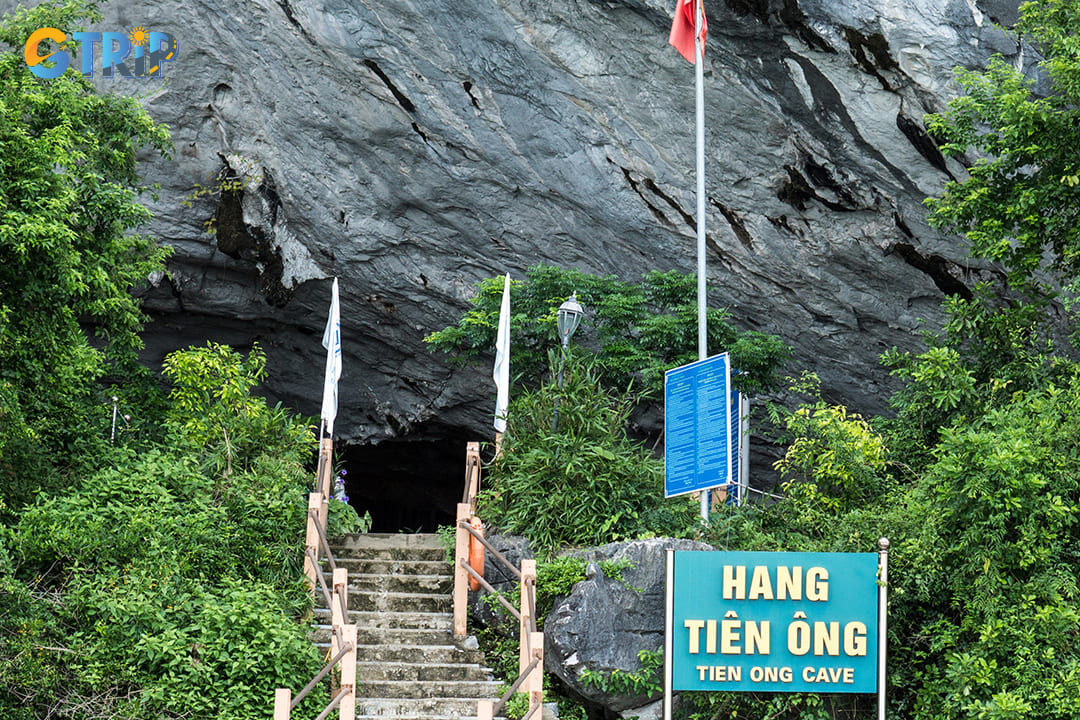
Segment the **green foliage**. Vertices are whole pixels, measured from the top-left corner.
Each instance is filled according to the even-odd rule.
[[[964,424],[990,409],[1009,403],[1015,393],[1041,387],[1068,376],[1074,366],[1073,361],[1054,352],[1053,331],[1042,303],[1001,304],[990,295],[989,287],[980,286],[971,300],[951,296],[943,303],[948,318],[940,333],[924,335],[928,347],[922,354],[899,353],[895,349],[884,354],[881,359],[906,385],[890,400],[897,416],[880,424],[884,433],[905,448],[905,463],[916,472],[921,472],[931,459],[930,451],[938,442],[941,430],[957,423]]]
[[[125,717],[264,718],[270,712],[273,687],[301,688],[320,666],[319,655],[307,637],[311,600],[302,577],[301,551],[309,474],[304,468],[314,446],[303,420],[270,408],[247,394],[262,371],[262,359],[255,350],[246,359],[221,347],[178,353],[169,359],[174,381],[168,425],[174,441],[169,448],[117,448],[106,465],[66,493],[43,496],[21,512],[6,541],[11,557],[8,572],[0,566],[0,591],[13,599],[0,614],[0,678],[0,717],[28,717],[73,714],[86,718]],[[232,469],[223,473],[217,429],[228,428]],[[185,423],[181,407],[194,408],[204,422]],[[307,702],[298,717],[313,717],[319,710]]]
[[[965,234],[974,256],[1003,262],[1015,287],[1029,286],[1038,280],[1038,270],[1048,265],[1071,276],[1080,266],[1080,172],[1075,150],[1080,142],[1080,58],[1075,40],[1080,33],[1080,19],[1073,0],[1041,0],[1023,3],[1016,31],[1041,52],[1040,69],[1045,72],[1052,90],[1048,97],[1037,97],[1030,82],[1005,59],[995,56],[982,71],[957,70],[957,78],[965,94],[951,102],[946,114],[926,116],[928,130],[944,140],[941,150],[948,155],[961,157],[971,149],[979,156],[969,170],[969,179],[948,183],[942,197],[928,200],[933,225]]]
[[[613,559],[602,560],[600,563],[601,570],[605,576],[621,584],[625,587],[636,592],[641,592],[641,589],[631,586],[623,574],[623,571],[634,567],[633,561],[628,558],[624,557],[617,560]]]
[[[587,564],[583,558],[567,555],[554,557],[547,561],[541,560],[537,562],[537,604],[538,626],[542,629],[543,618],[550,612],[558,598],[564,598],[569,596],[575,584],[586,579]]]
[[[642,650],[638,654],[639,668],[633,671],[624,671],[617,668],[607,674],[584,668],[580,677],[585,684],[597,688],[603,692],[629,696],[645,696],[653,699],[663,691],[663,673],[664,660],[663,649],[655,651]]]
[[[529,694],[522,692],[517,692],[508,700],[502,712],[508,720],[519,720],[527,714],[529,707]],[[500,694],[504,694],[509,688],[509,686],[500,686]]]
[[[436,528],[436,533],[439,539],[440,544],[444,550],[446,562],[452,566],[455,564],[456,542],[456,528],[452,525],[441,525]]]
[[[347,534],[366,533],[370,531],[372,520],[369,512],[365,511],[362,517],[349,503],[331,498],[328,502],[328,525],[327,532],[329,537],[336,537]]]
[[[929,509],[920,538],[910,540],[910,551],[924,567],[909,589],[921,607],[911,637],[923,639],[904,646],[920,670],[912,674],[926,689],[913,699],[918,718],[1075,717],[1080,705],[1080,656],[1074,644],[1080,621],[1075,610],[1080,579],[1075,544],[1077,519],[1080,514],[1080,458],[1076,442],[1080,379],[1075,374],[1066,384],[1020,393],[966,426],[957,425],[944,432],[925,482],[915,489],[921,506]]]
[[[819,397],[819,382],[816,376],[805,374],[800,384],[792,390],[809,389],[818,399],[812,403],[803,404],[783,418],[786,428],[795,438],[784,455],[774,465],[783,477],[788,478],[783,487],[788,494],[812,505],[822,505],[833,511],[855,509],[881,493],[887,453],[883,438],[873,431],[868,422],[857,415],[849,414],[846,408],[827,403]],[[772,408],[774,419],[779,420],[780,409]]]
[[[596,365],[572,361],[567,370],[563,387],[548,382],[538,390],[519,393],[510,405],[510,420],[501,455],[489,475],[489,485],[479,496],[482,517],[504,531],[528,536],[539,553],[550,554],[565,545],[593,545],[636,536],[646,531],[675,531],[687,524],[692,513],[687,500],[664,501],[661,492],[662,463],[640,444],[628,438],[624,429],[634,401],[630,395],[614,396],[603,388]],[[656,520],[664,518],[664,505],[676,506],[680,511],[668,516],[671,527],[656,527]],[[551,428],[557,398],[559,403],[558,431]]]
[[[524,281],[511,281],[511,375],[534,385],[544,373],[548,349],[558,346],[556,319],[558,306],[575,292],[587,313],[574,340],[574,352],[593,356],[602,362],[604,383],[610,388],[625,389],[632,383],[654,391],[661,387],[664,371],[697,359],[696,277],[672,271],[647,273],[639,283],[629,283],[612,276],[599,277],[571,269],[540,265],[528,269]],[[707,313],[709,353],[731,352],[733,365],[743,372],[735,382],[746,391],[769,389],[777,383],[779,370],[791,355],[791,349],[777,337],[751,331],[739,331],[728,323],[725,311],[712,309]],[[504,281],[503,276],[480,281],[472,306],[457,324],[431,334],[424,339],[432,348],[451,354],[462,360],[475,360],[494,350]]]
[[[136,99],[99,93],[72,68],[57,80],[39,80],[28,70],[21,49],[32,30],[49,25],[70,32],[83,18],[100,19],[92,5],[76,0],[16,10],[0,19],[0,76],[0,413],[4,422],[0,432],[0,487],[13,510],[33,497],[23,478],[36,477],[36,488],[54,482],[47,470],[56,467],[80,473],[104,452],[109,428],[109,404],[97,384],[112,362],[129,362],[142,344],[138,336],[144,317],[131,290],[144,284],[151,273],[162,270],[166,252],[144,237],[128,234],[150,217],[137,200],[146,189],[137,172],[136,153],[144,148],[165,154],[170,146],[167,128],[153,122]],[[99,339],[92,344],[83,328],[90,328]]]
[[[267,406],[265,399],[251,394],[252,389],[265,378],[265,356],[256,344],[245,358],[227,346],[208,342],[207,347],[174,352],[165,359],[162,371],[172,383],[170,407],[165,419],[173,442],[201,449],[220,472],[231,473],[233,469],[246,467],[253,459],[264,453],[266,447],[277,447],[285,454],[283,459],[298,463],[307,461],[317,444],[309,423],[301,418],[295,418],[279,404],[272,409]]]

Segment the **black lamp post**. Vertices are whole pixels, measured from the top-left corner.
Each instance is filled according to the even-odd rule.
[[[576,290],[568,300],[561,304],[557,312],[557,325],[561,346],[560,366],[558,380],[558,388],[563,387],[565,362],[569,343],[579,324],[584,314],[583,307],[576,301]],[[553,434],[557,429],[559,414],[559,395],[555,398],[552,428]]]

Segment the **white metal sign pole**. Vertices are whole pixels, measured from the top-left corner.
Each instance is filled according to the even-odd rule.
[[[888,538],[879,538],[879,565],[880,571],[879,584],[878,673],[878,720],[885,720],[886,706],[886,656],[887,634],[887,604],[888,582],[888,549],[890,545]]]
[[[673,653],[673,599],[674,595],[673,580],[673,549],[667,547],[666,552],[665,616],[664,653],[664,685],[663,716],[664,720],[672,720]]]
[[[706,297],[706,259],[705,202],[704,117],[703,45],[701,34],[703,11],[700,0],[694,0],[695,69],[696,85],[696,134],[697,212],[697,304],[698,326],[698,360],[705,360],[708,356],[707,344]],[[704,521],[708,523],[711,492],[704,489],[701,493],[700,515]]]
[[[739,470],[738,477],[739,482],[737,504],[741,507],[746,501],[746,497],[749,490],[749,471],[750,467],[749,458],[750,443],[749,420],[750,409],[748,395],[739,392],[739,428],[738,451]]]

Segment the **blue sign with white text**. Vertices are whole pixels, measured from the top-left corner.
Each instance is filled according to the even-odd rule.
[[[872,553],[711,552],[673,552],[671,643],[672,690],[759,692],[875,693],[877,689],[878,608],[878,556]]]
[[[737,463],[737,433],[732,434],[731,372],[728,353],[718,355],[668,371],[665,376],[665,497],[677,496],[727,484],[734,479],[733,465]]]

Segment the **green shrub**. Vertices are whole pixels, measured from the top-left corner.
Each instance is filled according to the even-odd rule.
[[[636,536],[647,531],[662,533],[683,528],[693,520],[688,501],[675,500],[670,503],[679,509],[671,528],[657,527],[655,521],[665,503],[662,494],[662,462],[643,446],[627,437],[625,428],[634,402],[630,395],[613,396],[601,385],[599,366],[571,361],[562,387],[551,381],[535,391],[522,391],[510,405],[508,427],[502,452],[489,475],[489,484],[479,497],[482,517],[504,531],[528,536],[537,552],[549,554],[564,546],[595,545]],[[557,401],[559,417],[557,431],[551,431]]]
[[[300,462],[311,458],[310,428],[300,419],[245,395],[262,366],[222,348],[186,351],[172,376],[183,393],[202,388],[201,405],[178,392],[170,400],[204,414],[202,423],[186,423],[177,407],[171,408],[170,432],[176,441],[170,448],[115,448],[108,464],[63,494],[44,495],[23,510],[7,538],[11,574],[0,573],[0,593],[11,592],[13,611],[0,614],[0,648],[11,661],[0,673],[7,683],[0,695],[0,715],[38,717],[67,713],[83,717],[255,719],[270,715],[275,687],[301,688],[316,672],[321,661],[307,634],[312,600],[302,576],[302,545],[310,474]],[[314,701],[301,706],[297,717],[312,717],[319,711]],[[216,443],[218,430],[228,428],[229,442]],[[80,716],[77,707],[93,709]]]

